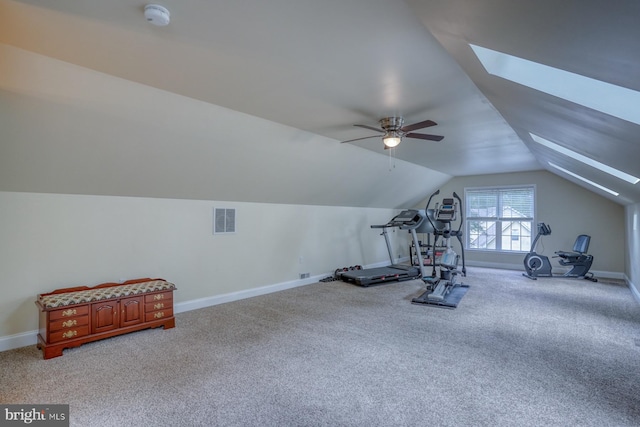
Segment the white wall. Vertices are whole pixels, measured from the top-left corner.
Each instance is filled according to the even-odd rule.
[[[625,270],[625,208],[597,194],[547,171],[530,172],[458,177],[454,178],[441,187],[439,198],[445,197],[455,191],[464,200],[464,188],[475,187],[534,184],[536,188],[536,222],[545,222],[551,226],[552,234],[541,238],[537,251],[548,256],[557,272],[566,271],[552,257],[557,250],[571,250],[578,234],[587,234],[592,236],[589,251],[594,257],[592,271],[600,275],[611,277],[622,278]],[[467,250],[466,254],[469,264],[511,268],[523,268],[523,254],[498,253],[487,251],[475,251]],[[424,209],[427,199],[419,207]]]
[[[0,192],[0,293],[0,337],[28,333],[37,329],[38,310],[34,303],[37,294],[64,287],[96,284],[140,277],[161,277],[177,284],[176,303],[182,303],[277,284],[297,285],[300,272],[324,277],[339,267],[389,262],[386,247],[378,231],[370,228],[370,224],[386,223],[397,211],[389,209],[337,207],[122,197]],[[213,207],[236,208],[238,232],[228,235],[212,235]],[[394,248],[408,252],[409,235],[392,232]]]

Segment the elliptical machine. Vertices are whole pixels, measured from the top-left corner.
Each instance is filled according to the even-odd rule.
[[[444,198],[441,204],[436,202],[435,209],[429,209],[433,197],[439,194],[439,189],[429,197],[425,211],[426,216],[433,229],[434,245],[432,249],[434,257],[432,264],[432,276],[422,278],[427,287],[426,291],[418,297],[412,299],[412,304],[431,305],[447,308],[456,308],[462,298],[470,286],[457,282],[458,275],[466,276],[466,270],[464,252],[464,246],[462,240],[462,227],[464,220],[462,212],[462,201],[454,191],[453,198]],[[460,244],[462,263],[462,270],[458,270],[460,255],[456,254],[451,245],[451,237],[456,237]],[[457,230],[452,230],[452,222],[456,221],[459,205],[460,207],[460,222]],[[439,240],[443,241],[439,247],[443,252],[438,263],[435,256]],[[438,276],[436,267],[440,267]],[[454,197],[458,202],[454,202]]]
[[[522,275],[536,281],[538,277],[552,277],[552,269],[548,256],[537,254],[535,250],[538,242],[541,236],[546,236],[551,234],[551,227],[544,223],[537,224],[538,232],[533,242],[529,253],[525,256],[524,263],[525,273]]]

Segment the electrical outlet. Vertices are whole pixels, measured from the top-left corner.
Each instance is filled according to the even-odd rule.
[[[300,279],[305,279],[310,277],[310,273],[300,273],[299,275]]]

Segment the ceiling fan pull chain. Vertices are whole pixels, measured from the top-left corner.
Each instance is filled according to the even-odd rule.
[[[391,170],[395,168],[395,147],[393,148],[388,149],[389,153],[389,171],[393,171]]]

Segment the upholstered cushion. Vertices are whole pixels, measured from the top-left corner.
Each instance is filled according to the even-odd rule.
[[[158,279],[151,279],[153,280],[135,283],[109,286],[105,287],[98,286],[84,290],[60,293],[55,293],[40,295],[38,301],[43,308],[54,308],[96,301],[114,298],[165,290],[172,290],[176,289],[175,285],[164,280]]]

